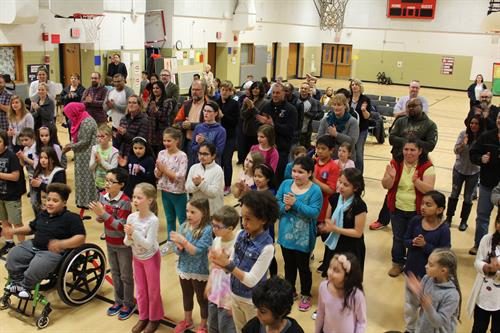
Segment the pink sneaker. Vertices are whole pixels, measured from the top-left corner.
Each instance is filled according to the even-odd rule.
[[[183,320],[182,320],[175,326],[174,331],[176,333],[182,333],[189,329],[193,328],[193,323],[189,323]]]
[[[305,312],[306,311],[310,310],[311,306],[311,299],[313,299],[309,296],[301,296],[301,299],[299,305],[299,311]]]
[[[369,229],[372,230],[378,230],[382,229],[386,227],[386,225],[384,225],[377,220],[373,222],[369,225]]]
[[[196,331],[196,333],[208,333],[208,331],[206,326],[202,327],[200,325]]]

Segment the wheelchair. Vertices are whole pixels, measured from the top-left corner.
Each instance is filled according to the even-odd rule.
[[[40,329],[47,327],[50,321],[48,316],[52,310],[50,302],[41,292],[50,290],[56,287],[60,298],[64,303],[70,306],[79,306],[91,301],[98,293],[105,279],[106,273],[106,258],[104,252],[98,245],[87,243],[79,247],[74,249],[67,250],[57,268],[44,280],[36,285],[30,299],[24,299],[20,298],[17,306],[12,306],[10,297],[15,294],[11,293],[8,288],[4,288],[4,293],[0,299],[0,311],[11,307],[23,315],[28,316],[35,316],[36,306],[40,304],[44,307],[36,318],[36,326]],[[31,313],[26,312],[30,300],[32,302]]]

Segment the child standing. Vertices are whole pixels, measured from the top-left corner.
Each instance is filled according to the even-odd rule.
[[[332,333],[339,332],[350,332],[361,333],[365,332],[367,320],[366,315],[366,301],[362,284],[362,272],[358,259],[352,254],[348,252],[347,253],[334,255],[329,264],[328,271],[328,278],[320,283],[318,294],[318,307],[317,316],[315,320],[315,333],[328,332]]]
[[[57,135],[57,131],[55,127],[49,127],[43,126],[38,129],[38,134],[36,144],[36,151],[34,168],[38,162],[38,157],[41,151],[41,147],[50,146],[55,150],[61,164],[65,169],[67,162],[65,154],[63,155],[60,143],[59,143]]]
[[[110,264],[114,290],[114,305],[108,308],[107,313],[109,316],[118,315],[118,320],[125,320],[129,318],[135,310],[136,306],[134,299],[134,286],[132,264],[132,249],[123,243],[125,235],[124,226],[131,211],[130,199],[122,192],[128,177],[126,170],[119,168],[114,168],[107,171],[104,181],[104,189],[100,194],[98,202],[91,202],[89,208],[96,214],[98,223],[104,223],[104,227],[105,237],[108,255],[108,260]]]
[[[242,171],[241,171],[237,181],[234,186],[234,191],[233,193],[235,198],[238,199],[254,185],[254,176],[255,168],[264,162],[264,157],[260,152],[254,151],[256,152],[249,152],[244,161]]]
[[[329,199],[329,205],[326,212],[325,218],[325,222],[322,226],[322,232],[330,233],[325,241],[326,261],[328,264],[335,253],[352,252],[358,260],[361,268],[361,273],[363,276],[365,255],[366,250],[364,240],[364,228],[366,220],[367,210],[366,204],[361,197],[364,191],[365,186],[363,177],[360,170],[354,168],[350,168],[343,171],[339,181],[338,193],[333,194]],[[322,276],[326,277],[328,267],[324,268]]]
[[[285,278],[294,288],[298,269],[301,283],[301,299],[299,305],[299,311],[308,311],[311,306],[311,298],[312,274],[309,265],[311,254],[315,247],[316,231],[316,220],[320,212],[323,200],[320,187],[311,181],[314,170],[314,161],[308,157],[300,157],[295,160],[292,172],[293,179],[284,180],[279,189],[276,198],[280,207],[280,214],[278,242],[281,246],[285,269]]]
[[[223,201],[224,177],[222,168],[215,162],[216,156],[216,146],[212,143],[205,142],[200,145],[198,153],[199,163],[194,164],[189,170],[186,182],[186,191],[192,194],[192,199],[206,198],[209,202],[211,212],[215,212],[224,205]]]
[[[460,320],[460,313],[461,293],[457,275],[457,259],[455,254],[449,249],[435,249],[429,257],[426,267],[426,274],[421,281],[411,272],[407,277],[407,285],[412,293],[411,301],[408,305],[413,307],[413,311],[418,313],[418,317],[415,330],[416,333],[445,332],[456,332],[456,327],[457,319]]]
[[[176,220],[179,219],[179,225],[183,224],[186,218],[186,209],[187,197],[185,187],[185,183],[188,161],[187,155],[178,148],[182,135],[179,130],[172,128],[166,128],[163,133],[163,142],[165,149],[160,151],[156,162],[155,173],[156,178],[159,178],[158,182],[158,186],[162,192],[162,200],[167,222],[167,244],[161,248],[161,254],[166,255],[173,245],[170,240],[170,231],[176,231]]]
[[[20,161],[21,166],[25,166],[28,174],[29,180],[29,197],[35,216],[39,213],[37,193],[31,185],[31,180],[33,177],[36,154],[36,133],[32,128],[26,127],[20,131],[19,136],[19,141],[23,149],[18,151],[16,154]]]
[[[316,144],[316,154],[317,158],[314,170],[314,175],[313,182],[319,186],[321,190],[323,198],[323,201],[320,213],[317,219],[318,229],[318,233],[323,241],[327,240],[328,234],[320,232],[321,228],[324,223],[330,196],[335,193],[337,184],[340,174],[340,168],[331,157],[332,156],[335,144],[334,140],[329,136],[322,136],[317,139]],[[323,263],[318,267],[318,271],[323,271],[328,262],[326,258],[327,251],[325,249],[323,259]]]
[[[491,320],[491,332],[495,332],[495,326],[498,330],[500,326],[500,288],[498,287],[500,279],[500,214],[498,214],[496,219],[495,228],[495,232],[484,236],[481,241],[479,246],[474,265],[477,271],[477,276],[471,292],[467,307],[469,316],[473,315],[474,321],[472,333],[486,333]],[[499,204],[497,198],[495,204]]]
[[[103,124],[98,127],[97,138],[98,144],[92,147],[89,165],[90,170],[94,172],[95,184],[98,192],[102,192],[105,187],[105,178],[108,171],[118,166],[118,160],[119,152],[117,148],[113,147],[111,143],[112,137],[112,129],[107,124]]]
[[[154,155],[150,146],[144,138],[140,137],[135,137],[132,141],[132,149],[126,157],[118,156],[118,161],[119,165],[127,170],[129,175],[124,191],[127,196],[131,197],[134,189],[137,184],[144,182],[148,183],[156,187],[156,181],[154,173],[155,163]]]
[[[275,134],[273,126],[266,124],[261,126],[260,126],[257,132],[257,136],[258,144],[252,146],[250,150],[251,152],[256,151],[260,152],[264,157],[267,164],[271,166],[274,172],[276,172],[279,156],[275,143]]]
[[[275,222],[279,215],[279,207],[274,197],[267,191],[260,192],[256,191],[251,191],[244,194],[240,200],[241,206],[241,214],[243,229],[237,234],[233,252],[231,256],[223,251],[214,250],[210,252],[209,258],[212,263],[221,267],[231,274],[231,290],[233,319],[238,333],[249,320],[255,316],[255,308],[252,302],[252,293],[256,286],[266,279],[266,273],[274,254],[274,248],[272,239],[266,229]]]
[[[26,191],[25,179],[23,169],[16,154],[8,149],[8,136],[6,131],[0,129],[0,219],[3,229],[18,228],[22,228],[23,224],[21,215],[22,209],[22,196]],[[6,243],[0,250],[0,255],[6,255],[9,250],[15,246],[12,234],[4,236]],[[17,236],[19,241],[23,241],[26,237],[21,233]]]
[[[251,190],[264,191],[270,191],[274,195],[276,194],[275,181],[275,175],[273,170],[271,166],[266,163],[261,163],[255,167],[254,172],[254,184],[250,188]]]
[[[291,179],[292,177],[292,171],[294,160],[302,156],[307,156],[307,150],[304,146],[298,145],[293,148],[291,152],[291,157],[292,155],[293,160],[286,165],[284,176],[284,179]]]
[[[252,298],[253,302],[257,308],[257,316],[252,319],[243,327],[242,332],[247,333],[274,332],[287,333],[302,333],[304,332],[296,320],[287,316],[291,311],[293,304],[293,289],[287,281],[278,277],[273,277],[261,283],[257,286],[252,294]]]
[[[205,296],[205,290],[209,274],[208,263],[208,250],[212,243],[212,229],[210,225],[210,213],[209,202],[205,197],[198,199],[193,199],[188,202],[186,208],[186,223],[181,226],[179,232],[172,231],[170,236],[175,245],[175,251],[179,256],[177,267],[183,297],[184,313],[184,320],[177,325],[174,330],[175,333],[181,333],[193,327],[193,319],[192,315],[193,305],[193,297],[195,293],[200,309],[201,321],[196,333],[207,333],[208,306],[208,302]]]
[[[128,246],[132,246],[133,260],[133,272],[136,290],[136,294],[139,312],[139,320],[136,325],[132,328],[132,333],[139,333],[143,331],[150,333],[155,332],[159,325],[160,321],[164,315],[160,287],[160,267],[161,259],[157,237],[159,224],[158,219],[154,212],[157,210],[156,199],[156,189],[153,185],[146,183],[140,183],[135,186],[133,194],[133,204],[137,211],[129,215],[126,223],[124,227],[125,235],[123,243]]]
[[[203,122],[197,125],[196,126],[193,133],[193,139],[191,144],[191,148],[193,153],[193,159],[194,163],[199,162],[197,154],[202,143],[207,142],[213,143],[216,147],[216,161],[220,166],[222,154],[226,143],[226,129],[218,122],[219,118],[219,105],[213,101],[208,101],[205,105],[203,111]]]
[[[443,213],[446,203],[446,198],[442,193],[433,190],[425,193],[422,199],[421,210],[421,215],[416,215],[410,222],[405,237],[404,241],[407,248],[407,259],[404,271],[406,274],[413,273],[417,278],[421,279],[425,274],[425,266],[429,256],[435,248],[451,248],[449,225],[442,221]],[[410,332],[414,332],[417,318],[417,314],[412,306],[408,304],[412,296],[410,290],[406,287],[405,294],[405,311],[404,315],[406,324],[406,331]]]
[[[355,168],[355,162],[350,159],[352,151],[352,148],[349,142],[344,142],[339,146],[338,151],[338,159],[334,161],[339,165],[341,171],[342,171],[348,168]]]
[[[209,301],[208,308],[208,325],[210,333],[231,333],[236,331],[231,311],[231,303],[230,274],[225,272],[223,268],[213,265],[210,267],[210,274],[206,289],[207,297]],[[225,252],[231,256],[234,249],[235,237],[235,230],[239,221],[239,214],[232,206],[224,206],[212,215],[212,229],[216,237],[213,241],[212,250]]]

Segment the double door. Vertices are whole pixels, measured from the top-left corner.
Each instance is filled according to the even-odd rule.
[[[321,76],[326,78],[341,79],[349,79],[351,75],[352,45],[336,44],[322,44]]]

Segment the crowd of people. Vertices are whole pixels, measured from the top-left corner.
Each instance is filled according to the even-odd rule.
[[[5,79],[0,77],[0,214],[4,244],[0,252],[7,255],[8,291],[29,299],[36,284],[57,266],[64,250],[80,246],[85,241],[84,214],[90,209],[103,226],[114,290],[114,303],[106,313],[125,321],[138,309],[140,318],[131,331],[153,333],[164,316],[160,278],[161,256],[177,255],[176,268],[182,293],[184,317],[173,330],[178,333],[194,328],[193,308],[195,294],[201,316],[195,332],[304,332],[299,323],[288,316],[296,300],[299,311],[307,312],[314,307],[315,332],[364,332],[367,326],[366,305],[363,284],[366,250],[364,236],[368,208],[364,200],[364,147],[371,123],[380,117],[359,80],[350,79],[348,89],[326,89],[323,95],[316,85],[317,79],[309,74],[296,93],[291,83],[246,80],[239,95],[230,81],[215,79],[209,68],[191,83],[189,100],[179,102],[179,88],[172,82],[170,70],[162,70],[160,75],[145,75],[139,96],[125,85],[126,73],[114,57],[112,87],[102,86],[100,73],[91,73],[91,87],[84,89],[76,73],[61,95],[70,143],[62,147],[57,138],[54,87],[45,68],[38,69],[38,80],[31,84],[29,104],[5,90]],[[407,332],[455,332],[462,301],[457,272],[457,257],[451,250],[450,227],[463,185],[465,189],[459,230],[466,231],[473,198],[479,186],[475,240],[469,254],[475,255],[478,275],[466,309],[474,319],[473,332],[486,332],[491,320],[492,331],[500,326],[500,218],[491,214],[500,203],[500,115],[480,77],[470,90],[471,108],[456,142],[451,194],[446,207],[446,197],[435,189],[436,176],[430,155],[438,141],[438,128],[429,116],[427,100],[419,94],[420,82],[412,80],[407,95],[400,98],[394,109],[395,119],[388,133],[392,156],[380,184],[387,192],[378,219],[369,225],[375,231],[391,223],[393,238],[389,276],[406,275],[404,314]],[[319,236],[325,249],[319,271],[325,279],[319,286],[317,301],[313,305],[311,259]],[[70,213],[66,207],[71,190],[66,184],[67,152],[73,151],[75,203],[81,214]],[[31,223],[23,225],[20,199],[28,193],[35,217]],[[275,242],[281,247],[284,278],[278,277]],[[235,195],[241,211],[224,204],[224,196]],[[242,167],[239,175],[233,177],[233,156]],[[166,219],[158,216],[158,189]],[[167,235],[159,235],[160,220],[166,221]],[[487,234],[493,216],[495,233]],[[298,272],[301,291],[295,289]],[[313,122],[320,127],[313,137]]]

